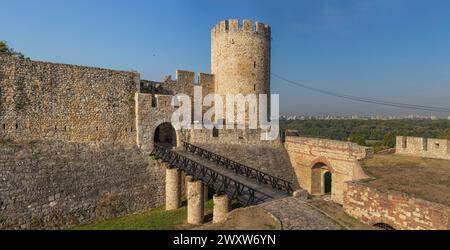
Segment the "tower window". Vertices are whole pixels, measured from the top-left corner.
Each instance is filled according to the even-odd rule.
[[[254,68],[256,68],[256,61],[254,61]]]
[[[256,91],[256,84],[254,84],[254,91]]]

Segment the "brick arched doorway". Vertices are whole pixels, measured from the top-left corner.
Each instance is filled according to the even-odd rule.
[[[331,169],[329,165],[323,162],[315,162],[311,169],[311,194],[315,195],[319,195],[328,194],[332,192],[332,173]]]
[[[155,129],[154,138],[154,143],[163,146],[173,148],[173,147],[177,147],[177,136],[176,131],[170,122],[166,122],[161,124]]]

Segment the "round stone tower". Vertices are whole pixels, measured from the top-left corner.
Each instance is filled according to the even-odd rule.
[[[269,26],[248,20],[243,20],[242,25],[240,25],[238,20],[224,20],[211,30],[211,62],[212,72],[215,76],[215,93],[220,95],[231,94],[270,94],[270,65],[271,43],[271,31]]]

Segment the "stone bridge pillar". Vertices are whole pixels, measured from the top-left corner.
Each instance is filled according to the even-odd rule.
[[[227,217],[227,215],[229,211],[229,199],[227,195],[220,195],[216,194],[213,198],[214,207],[213,208],[213,223],[219,223],[225,221]]]
[[[175,168],[166,168],[166,210],[173,210],[177,209],[181,207],[181,173]]]
[[[186,172],[185,175],[184,182],[185,196],[187,200],[188,190],[188,183],[192,181],[193,180],[193,176],[189,175]]]
[[[188,202],[187,211],[187,221],[189,224],[198,225],[202,224],[204,220],[204,189],[203,191],[204,186],[201,181],[191,181],[187,183],[188,188],[187,193],[187,204]]]

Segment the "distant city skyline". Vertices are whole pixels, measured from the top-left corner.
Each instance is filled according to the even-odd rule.
[[[401,115],[355,115],[357,114],[351,115],[297,115],[281,114],[280,117],[281,120],[395,120],[404,119],[427,120],[436,120],[443,119],[450,120],[450,116],[447,117],[443,117],[431,115],[429,116],[425,115],[411,114],[405,116]]]
[[[0,21],[3,25],[0,31],[0,40],[7,40],[12,47],[34,60],[57,62],[125,70],[138,70],[144,80],[162,80],[165,75],[174,75],[176,68],[198,72],[210,72],[210,29],[222,19],[250,19],[268,24],[272,27],[272,72],[315,87],[345,94],[384,100],[450,108],[450,32],[450,2],[443,0],[420,1],[410,0],[274,1],[173,1],[113,1],[107,2],[82,0],[70,1],[45,0],[41,1],[2,1],[7,8],[0,17]],[[329,115],[376,114],[387,116],[405,116],[412,114],[445,118],[450,114],[394,108],[349,101],[312,92],[272,78],[272,93],[280,94],[281,114]]]

